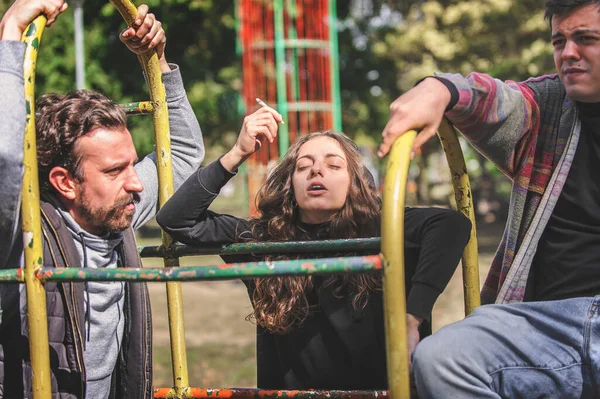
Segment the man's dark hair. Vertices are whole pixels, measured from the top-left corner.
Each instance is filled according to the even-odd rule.
[[[74,149],[78,139],[98,128],[119,129],[126,127],[126,114],[112,102],[108,97],[96,92],[85,90],[75,90],[65,95],[53,93],[41,96],[36,103],[36,109],[39,114],[36,121],[37,151],[40,188],[42,193],[52,192],[53,188],[49,182],[49,174],[52,168],[58,166],[65,167],[76,179],[81,179],[82,174],[80,169],[82,158]]]
[[[581,7],[594,4],[600,6],[600,0],[547,0],[545,6],[545,18],[551,23],[553,16],[558,15],[564,15],[569,13]]]

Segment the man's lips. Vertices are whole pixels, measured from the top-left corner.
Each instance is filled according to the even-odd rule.
[[[573,76],[587,72],[583,69],[577,68],[568,68],[564,70],[563,73],[564,74],[568,76]]]

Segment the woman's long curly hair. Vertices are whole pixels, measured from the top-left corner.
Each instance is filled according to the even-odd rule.
[[[308,141],[320,137],[328,137],[337,141],[346,156],[350,182],[346,202],[330,221],[327,234],[328,239],[342,239],[379,236],[380,230],[381,197],[355,143],[342,133],[330,131],[312,133],[301,137],[290,147],[286,155],[273,169],[257,196],[257,207],[261,216],[251,220],[251,241],[291,241],[308,239],[299,225],[299,211],[294,195],[292,181],[299,149]],[[296,276],[292,277],[272,277],[254,280],[255,287],[252,297],[254,312],[248,316],[270,332],[282,334],[288,333],[298,326],[308,317],[311,305],[307,295],[314,288],[312,276]],[[335,296],[351,296],[354,309],[363,309],[367,304],[370,293],[381,290],[381,274],[360,273],[329,277],[322,286],[332,285]],[[267,260],[282,259],[290,259],[286,256],[267,257]]]

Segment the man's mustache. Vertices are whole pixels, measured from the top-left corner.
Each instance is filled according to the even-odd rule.
[[[132,193],[128,195],[127,195],[122,198],[121,198],[115,203],[114,208],[119,208],[124,207],[132,203],[134,204],[138,204],[140,202],[140,198],[139,193]]]

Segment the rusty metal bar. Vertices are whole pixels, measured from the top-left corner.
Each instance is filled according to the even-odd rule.
[[[20,269],[8,269],[0,270],[0,283],[24,283],[24,274],[23,269],[19,268]]]
[[[142,102],[135,102],[129,103],[117,104],[117,106],[127,114],[130,115],[145,115],[154,113],[154,108],[152,102],[146,101]]]
[[[173,182],[172,165],[168,113],[165,88],[162,79],[162,74],[157,53],[153,51],[139,56],[140,61],[146,73],[153,109],[153,119],[155,130],[156,156],[159,182],[159,205],[163,205],[174,192]],[[189,386],[184,327],[183,302],[180,282],[169,282],[166,287],[167,291],[168,311],[171,347],[173,378],[175,390],[180,393]],[[137,8],[128,0],[111,0],[127,23],[131,26],[137,14]],[[165,267],[179,267],[179,259],[164,259]],[[173,239],[163,231],[162,238],[164,247],[170,247]]]
[[[216,389],[194,388],[188,388],[184,393],[183,398],[204,399],[217,399],[221,398],[234,399],[277,399],[281,398],[308,399],[326,398],[329,399],[388,399],[388,391],[350,391],[334,390],[330,391],[308,390],[304,391],[296,390],[266,390],[255,388],[228,388]],[[154,399],[164,399],[179,398],[171,388],[157,388],[154,391]]]
[[[478,256],[478,250],[476,232],[476,225],[473,198],[464,158],[456,132],[454,128],[445,117],[444,118],[438,132],[439,137],[447,158],[451,173],[457,207],[457,210],[470,219],[472,226],[470,239],[463,252],[462,263],[465,315],[469,315],[476,307],[480,305],[480,290]]]
[[[37,274],[38,278],[43,281],[139,281],[167,282],[178,281],[219,280],[278,275],[301,275],[375,271],[382,270],[382,262],[379,255],[366,256],[307,259],[284,260],[268,262],[255,262],[224,264],[219,265],[164,268],[117,268],[113,269],[97,268],[57,268],[45,267],[40,269]]]
[[[194,255],[228,255],[251,254],[279,254],[292,253],[341,252],[354,252],[373,251],[373,253],[378,253],[380,249],[380,237],[367,238],[314,241],[278,242],[265,242],[239,243],[227,245],[199,246],[175,245],[170,250],[162,246],[142,246],[138,247],[138,252],[142,258],[162,257],[178,257]]]
[[[413,141],[416,135],[416,131],[410,131],[403,135],[394,142],[389,156],[385,180],[383,199],[382,226],[382,240],[381,245],[384,270],[384,300],[388,386],[392,399],[410,399],[409,361],[407,333],[404,250],[404,221],[406,185]]]
[[[40,43],[47,20],[45,16],[40,16],[31,23],[23,34],[22,41],[27,44],[24,67],[25,93],[27,116],[24,146],[24,170],[21,211],[24,246],[24,270],[23,275],[26,286],[29,338],[33,384],[33,398],[38,399],[51,398],[50,362],[46,300],[46,293],[42,284],[36,277],[36,273],[43,264],[43,252],[37,155],[36,148],[35,99],[34,88],[37,58]]]

